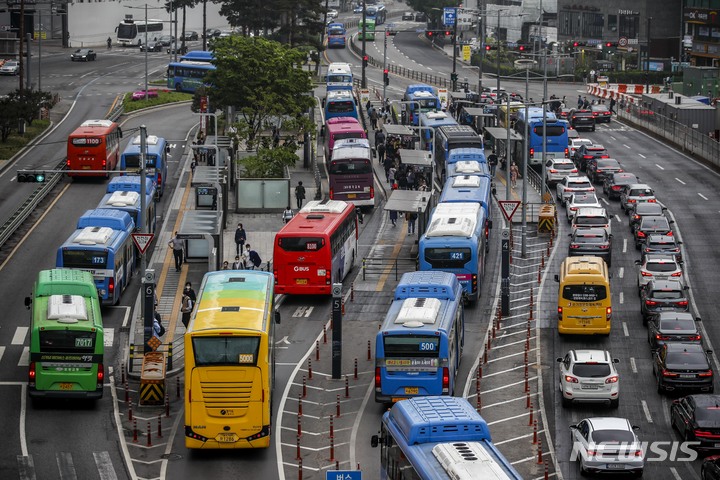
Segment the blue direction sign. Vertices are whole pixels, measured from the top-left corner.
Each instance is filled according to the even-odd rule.
[[[326,471],[326,480],[362,480],[361,471],[357,470],[351,471],[343,471],[338,470],[334,471]]]
[[[443,22],[445,26],[454,26],[456,21],[457,13],[457,7],[445,7],[444,9]]]

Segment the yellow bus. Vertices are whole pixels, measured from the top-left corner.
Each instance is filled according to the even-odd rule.
[[[510,121],[510,128],[512,129],[517,118],[517,114],[520,110],[525,108],[524,103],[515,101],[511,101],[509,105],[509,116],[508,113],[508,103],[506,102],[500,103],[498,106],[497,112],[499,127],[506,128],[508,124],[507,122]]]
[[[204,277],[197,298],[197,304],[184,337],[185,356],[185,436],[187,448],[202,449],[268,448],[270,444],[272,397],[275,364],[274,353],[274,323],[280,323],[280,317],[274,306],[274,276],[268,272],[244,270],[226,270],[207,273]]]
[[[558,301],[558,334],[573,334],[588,335],[592,334],[609,335],[611,328],[612,311],[611,296],[608,267],[603,258],[592,256],[568,257],[561,263],[560,274],[555,276],[555,280],[559,282]]]

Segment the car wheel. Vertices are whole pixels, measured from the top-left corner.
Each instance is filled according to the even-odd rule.
[[[644,473],[644,470],[640,470],[635,472],[634,473],[634,477],[637,478],[642,478]]]
[[[664,393],[664,389],[663,388],[660,380],[659,377],[656,377],[656,385],[657,393],[661,395]],[[644,323],[646,323],[645,321]]]
[[[613,409],[617,409],[619,406],[619,398],[618,398],[610,401],[610,408]]]
[[[591,130],[593,132],[597,131],[596,130],[595,126],[593,126]]]
[[[648,322],[648,316],[644,313],[642,313],[642,322],[644,326],[647,326]]]
[[[583,461],[581,459],[580,464],[580,473],[582,477],[586,477],[589,476],[589,472],[586,471],[584,467]]]
[[[568,408],[572,406],[572,400],[571,400],[563,396],[561,397],[561,401],[562,407]]]
[[[714,385],[711,385],[708,391],[709,394],[713,394],[714,392]]]

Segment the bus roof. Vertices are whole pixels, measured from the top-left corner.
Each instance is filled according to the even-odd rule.
[[[326,102],[331,101],[341,101],[352,100],[354,103],[354,97],[352,91],[349,89],[342,89],[338,90],[331,90],[327,91],[326,98]]]
[[[309,201],[302,208],[278,233],[278,235],[297,235],[302,236],[313,235],[317,235],[330,232],[342,221],[347,211],[355,208],[353,204],[337,200],[328,200],[326,201]]]
[[[432,86],[425,84],[411,84],[406,87],[405,94],[407,95],[418,92],[423,91],[430,92],[434,94],[436,90]]]
[[[457,125],[457,121],[453,117],[447,113],[442,111],[433,111],[429,112],[422,112],[420,115],[420,124],[424,126],[435,127],[446,125]]]
[[[140,194],[136,191],[116,191],[104,195],[97,208],[104,208],[131,209],[135,210],[139,209],[141,204],[140,199]],[[152,201],[152,192],[148,191],[146,194],[147,202]]]
[[[133,231],[135,227],[133,219],[127,212],[114,209],[92,209],[86,211],[78,220],[76,227],[80,229],[87,227],[108,227],[117,230]]]
[[[269,272],[243,270],[211,271],[205,274],[197,297],[198,301],[196,309],[188,329],[189,334],[215,333],[216,329],[231,330],[246,330],[262,332],[269,328],[268,322],[274,321],[269,313],[273,298],[273,274]]]
[[[451,202],[477,202],[481,204],[486,211],[489,211],[491,200],[491,179],[483,176],[474,176],[466,175],[448,178],[444,186],[440,199],[440,203]]]
[[[97,288],[96,288],[93,275],[87,271],[71,269],[51,269],[39,271],[35,286],[34,297],[44,297],[54,295],[63,295],[67,294],[98,298]]]
[[[360,126],[358,119],[354,117],[344,116],[337,117],[333,117],[326,120],[326,125],[343,124],[351,124]]]
[[[107,227],[83,227],[85,228],[75,230],[60,248],[62,249],[71,248],[91,249],[95,248],[100,249],[111,249],[116,252],[125,241],[130,232],[123,230],[117,230]]]
[[[447,441],[492,441],[487,423],[477,412],[466,399],[452,396],[433,396],[431,397],[416,397],[396,402],[387,414],[396,424],[409,445]]]
[[[447,159],[448,163],[453,163],[461,161],[473,161],[481,163],[485,163],[486,161],[485,153],[483,148],[466,147],[452,149],[449,153]]]
[[[328,67],[327,74],[352,74],[351,67],[350,63],[340,62],[332,62]],[[329,26],[338,25],[343,26],[341,24],[332,24]]]
[[[166,142],[164,138],[153,135],[147,135],[146,138],[146,146],[149,150],[153,147],[158,147],[164,145]],[[132,141],[128,146],[129,148],[131,144],[139,149],[141,145],[141,136],[139,135],[134,137]]]
[[[109,120],[86,120],[70,134],[70,137],[106,134],[118,128],[116,123]]]
[[[528,107],[528,118],[532,120],[542,120],[543,116],[543,108],[539,107]],[[557,118],[554,112],[545,111],[545,116],[546,120],[551,121],[556,121]],[[525,120],[525,109],[523,108],[517,111],[517,116],[518,120]]]
[[[365,129],[358,123],[329,123],[327,126],[327,134],[331,136],[341,133],[362,133],[362,138],[360,139],[365,139]],[[335,148],[337,148],[338,144],[341,141],[336,139]],[[349,139],[341,139],[344,140],[351,140]]]
[[[451,177],[459,175],[490,175],[489,168],[486,162],[479,162],[476,160],[461,160],[447,165],[447,177]]]
[[[105,193],[112,193],[118,191],[129,191],[140,192],[141,182],[141,175],[123,175],[114,177],[109,182]],[[146,194],[150,194],[155,188],[154,180],[150,177],[146,177]]]
[[[180,62],[187,61],[199,61],[210,62],[215,59],[213,52],[201,50],[194,51],[190,51],[180,57]]]
[[[461,294],[462,288],[456,277],[453,273],[438,271],[418,271],[404,273],[396,287],[394,300],[399,300],[411,298],[429,298],[444,299],[448,300],[458,298]]]

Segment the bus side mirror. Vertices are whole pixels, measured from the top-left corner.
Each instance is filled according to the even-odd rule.
[[[32,305],[32,301],[31,297],[28,296],[24,298],[24,304],[27,309],[30,309],[31,303]]]
[[[281,316],[279,310],[276,309],[274,312],[274,320],[276,324],[280,324],[281,322]]]
[[[123,136],[122,129],[118,127],[118,133],[121,139]]]
[[[375,435],[371,436],[371,447],[374,448],[378,447],[379,443],[379,439],[378,435]]]
[[[557,282],[561,281],[559,280],[559,276],[557,274],[555,275],[554,276],[554,280]]]

